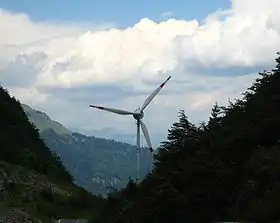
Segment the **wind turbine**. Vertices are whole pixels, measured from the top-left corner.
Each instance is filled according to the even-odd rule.
[[[153,155],[153,150],[152,146],[147,127],[146,126],[142,120],[144,116],[144,110],[150,103],[153,99],[171,78],[171,76],[169,76],[156,90],[149,95],[143,104],[141,108],[139,107],[133,111],[129,111],[118,109],[106,107],[93,105],[89,105],[89,108],[90,107],[110,112],[115,113],[121,115],[132,115],[135,120],[136,118],[137,132],[136,142],[137,146],[137,152],[136,177],[136,182],[138,182],[140,177],[139,178],[140,166],[140,125],[145,138],[150,151]]]

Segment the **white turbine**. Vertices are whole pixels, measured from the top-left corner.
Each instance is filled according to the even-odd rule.
[[[103,106],[89,105],[90,107],[110,112],[122,115],[131,115],[136,119],[137,129],[137,142],[136,140],[137,148],[137,155],[136,174],[137,174],[136,179],[137,183],[139,181],[140,161],[140,125],[148,146],[152,154],[153,154],[153,150],[151,142],[149,135],[148,130],[142,119],[144,116],[144,110],[150,103],[153,99],[165,85],[166,84],[169,79],[170,81],[171,76],[170,76],[146,99],[141,108],[142,109],[138,108],[133,111],[134,112],[119,109],[104,107]]]

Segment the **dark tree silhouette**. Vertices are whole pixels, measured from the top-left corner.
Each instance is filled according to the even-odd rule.
[[[126,189],[114,194],[114,199],[108,199],[107,204],[110,208],[102,217],[102,222],[128,222],[132,223],[149,222],[179,222],[247,221],[268,222],[280,219],[280,185],[279,181],[280,171],[280,60],[279,53],[276,60],[276,68],[270,71],[264,71],[248,90],[243,94],[243,98],[230,103],[227,107],[220,106],[216,103],[213,108],[208,123],[197,127],[190,123],[183,111],[179,112],[179,120],[170,128],[167,141],[162,143],[158,153],[155,157],[155,169],[140,184],[133,187],[129,184]]]

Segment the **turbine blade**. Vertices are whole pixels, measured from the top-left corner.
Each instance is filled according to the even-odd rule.
[[[170,80],[171,76],[169,76],[154,92],[146,99],[141,109],[142,112],[149,104],[153,99],[165,85],[167,82],[168,81]]]
[[[149,135],[148,130],[146,126],[142,120],[140,120],[140,124],[145,138],[148,146],[151,152],[152,154],[153,152],[153,150],[151,142]]]
[[[103,110],[114,113],[122,115],[133,115],[134,113],[132,112],[119,109],[111,108],[100,106],[93,105],[89,105],[89,107],[90,107],[98,109]]]

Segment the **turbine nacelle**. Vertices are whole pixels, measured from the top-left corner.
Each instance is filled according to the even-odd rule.
[[[141,120],[144,116],[144,112],[139,108],[138,108],[134,110],[134,114],[133,115],[134,119],[139,120]]]

